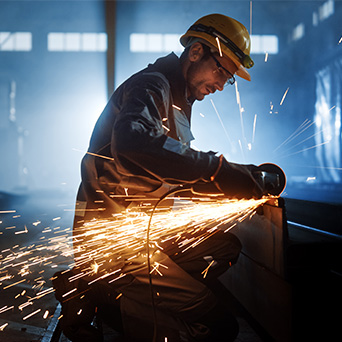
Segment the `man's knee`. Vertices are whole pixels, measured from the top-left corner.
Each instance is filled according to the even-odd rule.
[[[86,282],[82,280],[68,281],[73,272],[62,273],[64,272],[58,272],[54,275],[53,286],[55,290],[55,298],[61,303],[62,309],[61,327],[65,336],[73,342],[85,342],[83,341],[100,342],[103,340],[102,335],[95,327],[91,325],[95,315],[95,306],[90,299],[89,293],[90,289]]]
[[[229,254],[229,256],[231,264],[235,264],[237,261],[241,251],[242,247],[242,245],[240,241],[237,236],[231,233],[227,232],[228,233],[225,233],[227,244],[227,254]]]
[[[98,329],[93,326],[89,324],[85,325],[71,325],[67,324],[63,327],[62,325],[63,332],[66,337],[73,342],[103,342],[103,335]]]

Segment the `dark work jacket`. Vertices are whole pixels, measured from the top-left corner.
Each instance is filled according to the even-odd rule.
[[[84,157],[81,164],[81,172],[82,180],[77,197],[75,222],[80,222],[84,219],[103,217],[108,217],[127,208],[132,202],[136,203],[140,198],[152,198],[159,197],[173,186],[177,185],[208,181],[218,168],[219,158],[212,154],[194,150],[190,148],[190,142],[193,138],[190,128],[191,104],[187,101],[185,80],[182,73],[180,60],[174,53],[159,59],[153,64],[129,78],[114,92],[96,124],[91,138],[88,153]]]

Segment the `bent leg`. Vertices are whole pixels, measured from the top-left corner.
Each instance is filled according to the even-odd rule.
[[[173,261],[193,277],[200,281],[205,282],[204,278],[208,281],[215,279],[225,272],[231,266],[237,262],[242,247],[241,243],[237,237],[229,232],[225,233],[222,231],[217,231],[213,236],[192,248],[189,249],[184,252],[176,250],[170,251],[166,250],[165,253],[167,253]]]
[[[93,342],[99,342],[103,341],[102,334],[95,327],[91,325],[96,312],[95,304],[89,299],[90,288],[84,280],[80,279],[73,281],[69,281],[69,277],[73,274],[70,272],[66,273],[58,272],[54,275],[53,286],[55,290],[55,296],[62,306],[62,317],[60,321],[63,332],[72,342],[82,342],[86,341]]]
[[[151,259],[152,269],[157,267],[159,272],[153,271],[152,276],[153,302],[155,307],[157,323],[154,319],[147,265],[133,270],[137,265],[131,264],[132,269],[130,273],[135,279],[129,285],[117,290],[123,292],[122,307],[123,319],[125,330],[130,339],[137,341],[151,341],[154,326],[156,325],[159,338],[170,337],[174,341],[214,341],[233,341],[238,332],[238,325],[234,317],[218,304],[217,299],[207,286],[195,279],[163,253],[156,252]],[[143,265],[143,260],[136,259],[137,264]],[[138,327],[144,328],[143,335]]]
[[[159,310],[167,312],[185,321],[194,322],[205,313],[210,311],[216,305],[216,298],[210,290],[203,284],[192,277],[166,255],[163,252],[156,251],[151,258],[151,268],[155,270],[151,273],[153,290],[154,303]],[[143,304],[151,305],[151,297],[148,268],[145,262],[145,257],[141,256],[134,259],[132,264],[125,267],[124,271],[129,274],[133,279],[130,284],[116,289],[116,291],[121,292],[126,297]],[[111,284],[115,286],[115,282]]]

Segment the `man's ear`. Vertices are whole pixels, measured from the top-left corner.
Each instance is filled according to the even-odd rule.
[[[197,62],[201,59],[204,54],[204,50],[202,44],[198,42],[197,42],[192,45],[191,45],[188,56],[190,62]]]

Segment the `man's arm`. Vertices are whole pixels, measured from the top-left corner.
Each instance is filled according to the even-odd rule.
[[[263,191],[253,177],[249,166],[230,163],[222,157],[218,157],[211,153],[193,150],[187,145],[166,135],[163,126],[163,119],[168,118],[169,104],[169,95],[167,85],[153,82],[140,85],[138,81],[134,86],[130,87],[124,97],[121,109],[113,128],[112,143],[112,152],[119,172],[128,176],[134,176],[138,171],[140,176],[144,172],[166,183],[178,185],[178,184],[211,183],[221,192],[227,196],[240,198],[261,197]]]
[[[156,76],[136,80],[131,86],[127,85],[122,97],[122,106],[113,127],[112,140],[112,153],[119,169],[124,174],[134,176],[135,172],[140,169],[163,182],[174,184],[193,183],[201,180],[208,181],[219,165],[219,158],[209,153],[194,150],[177,140],[173,139],[166,135],[166,129],[162,126],[168,124],[169,103],[170,99],[168,85],[160,79],[155,80]]]

